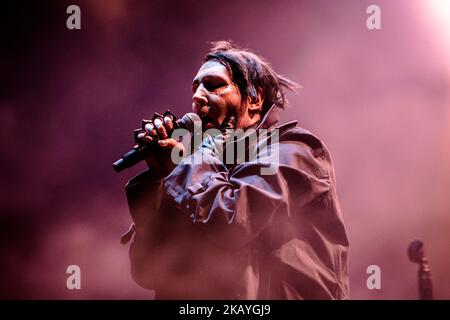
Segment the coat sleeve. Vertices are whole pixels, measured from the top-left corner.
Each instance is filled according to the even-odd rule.
[[[184,159],[164,181],[164,188],[169,196],[182,211],[201,229],[214,241],[220,246],[242,246],[254,239],[272,223],[275,212],[282,212],[288,216],[299,214],[298,209],[304,206],[319,196],[330,191],[330,163],[326,157],[318,156],[308,144],[301,141],[290,140],[278,142],[278,159],[274,160],[273,156],[261,157],[254,161],[242,163],[230,169],[210,153],[202,153],[203,161],[192,161],[196,154]],[[276,165],[277,169],[274,174],[261,174],[263,168]]]

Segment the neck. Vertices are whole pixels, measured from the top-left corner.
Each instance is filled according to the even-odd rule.
[[[257,125],[261,120],[261,116],[260,113],[256,113],[258,114],[255,114],[251,117],[247,114],[238,122],[237,127],[238,128],[245,130],[246,130]]]

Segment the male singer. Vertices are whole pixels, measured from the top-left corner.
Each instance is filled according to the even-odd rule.
[[[228,42],[221,41],[214,44],[194,78],[192,85],[192,109],[201,118],[203,130],[216,129],[220,134],[209,136],[190,154],[178,139],[170,138],[174,128],[173,117],[156,115],[136,136],[140,144],[157,143],[151,155],[146,159],[149,169],[128,182],[126,190],[130,210],[134,225],[123,238],[124,243],[134,235],[130,249],[131,271],[134,280],[145,288],[154,289],[157,299],[348,299],[349,285],[347,262],[348,240],[336,193],[334,170],[329,152],[322,141],[308,131],[297,126],[295,121],[278,125],[278,112],[286,106],[285,90],[294,88],[296,84],[277,74],[263,58],[247,50],[241,49]],[[276,131],[279,139],[267,142],[266,149],[276,145],[276,160],[264,161],[263,148],[255,148],[258,157],[234,162],[224,161],[219,150],[234,143],[227,138],[234,129],[246,132],[262,130]],[[277,171],[265,175],[262,169],[275,163]],[[180,163],[173,161],[174,150],[185,155]],[[202,161],[188,161],[201,152]]]

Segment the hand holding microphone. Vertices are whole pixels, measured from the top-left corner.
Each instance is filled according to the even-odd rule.
[[[143,160],[147,162],[148,166],[153,170],[163,175],[171,171],[175,166],[170,157],[173,148],[178,148],[180,153],[184,151],[184,146],[180,141],[170,138],[171,133],[176,129],[182,128],[187,130],[193,134],[194,128],[201,123],[200,117],[194,113],[188,113],[178,120],[170,111],[166,111],[163,115],[155,112],[152,120],[142,120],[142,128],[134,130],[136,145],[113,164],[114,171],[118,172],[131,167]]]

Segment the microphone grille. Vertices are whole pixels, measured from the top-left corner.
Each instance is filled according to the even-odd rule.
[[[179,120],[179,124],[180,126],[185,128],[186,129],[190,132],[194,132],[195,128],[201,128],[202,122],[201,123],[201,118],[195,113],[187,113]]]

